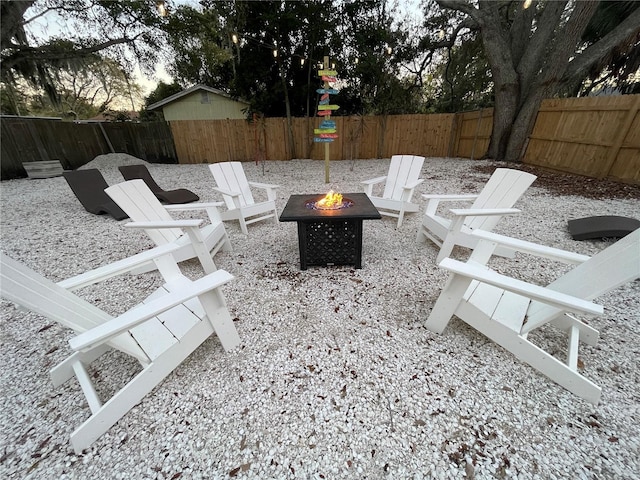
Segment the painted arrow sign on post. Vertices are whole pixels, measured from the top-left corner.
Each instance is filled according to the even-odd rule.
[[[317,111],[317,115],[323,118],[318,128],[314,129],[314,142],[319,143],[324,143],[325,159],[325,182],[329,184],[330,178],[329,171],[330,153],[329,144],[339,137],[336,131],[336,122],[330,118],[333,112],[339,109],[339,105],[330,104],[330,95],[334,95],[340,92],[329,84],[336,82],[337,71],[329,68],[329,56],[324,56],[323,68],[318,71],[318,75],[324,83],[323,87],[316,90],[317,93],[321,95],[318,105]]]
[[[319,94],[335,94],[339,93],[339,90],[331,88],[321,88],[316,90],[316,92]]]

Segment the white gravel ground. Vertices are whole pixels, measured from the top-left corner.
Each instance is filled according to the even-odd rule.
[[[216,255],[216,264],[236,276],[223,290],[243,343],[237,350],[225,354],[216,338],[211,338],[146,398],[80,456],[73,453],[67,437],[90,413],[76,381],[54,389],[47,371],[69,354],[69,331],[40,316],[18,310],[13,304],[1,301],[1,478],[59,479],[142,478],[368,479],[449,478],[587,479],[638,478],[640,442],[640,282],[634,282],[600,298],[606,314],[588,322],[602,333],[598,346],[581,348],[582,371],[604,389],[600,404],[594,407],[559,387],[455,318],[442,336],[427,331],[423,325],[447,277],[435,266],[436,247],[414,241],[421,215],[412,214],[398,231],[392,218],[365,222],[362,270],[345,267],[298,269],[296,224],[262,222],[249,226],[249,237],[241,235],[237,222],[226,224],[235,251]],[[129,231],[111,217],[91,215],[83,209],[62,177],[48,179],[4,181],[1,185],[2,250],[56,281],[138,252],[152,245],[142,233]],[[496,232],[591,255],[608,246],[607,240],[573,242],[566,229],[568,219],[601,214],[640,216],[640,200],[597,200],[554,194],[534,184],[517,205],[524,213],[503,220]],[[244,164],[250,180],[279,184],[278,211],[282,210],[290,194],[321,193],[331,187],[343,193],[362,191],[358,181],[386,174],[389,159],[331,162],[331,185],[324,184],[324,162],[304,160]],[[489,162],[429,157],[425,163],[419,193],[479,192],[488,177],[472,168]],[[113,314],[129,308],[160,281],[154,273],[118,278],[79,293]],[[211,189],[214,183],[206,165],[149,165],[153,177],[166,189],[185,187],[197,193],[203,201],[219,200]],[[139,369],[135,362],[116,352],[105,356],[93,370],[100,392],[109,395]],[[495,262],[495,268],[544,285],[565,270],[566,266],[520,257]],[[142,162],[124,154],[100,155],[85,167],[99,167],[110,185],[123,180],[115,166]],[[563,338],[548,328],[536,336],[551,352],[561,352]],[[187,276],[199,276],[198,263],[191,261],[181,264]]]

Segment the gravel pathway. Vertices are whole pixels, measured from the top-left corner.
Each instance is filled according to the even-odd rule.
[[[441,336],[427,331],[423,325],[447,277],[435,264],[436,247],[414,241],[421,215],[409,214],[398,231],[393,218],[364,222],[363,269],[344,267],[298,269],[296,224],[262,222],[249,226],[249,237],[241,235],[237,222],[226,224],[234,250],[216,255],[216,264],[236,276],[223,290],[244,345],[227,354],[212,337],[137,406],[81,455],[74,455],[67,438],[90,412],[75,380],[54,389],[47,372],[68,355],[71,332],[38,315],[22,312],[6,301],[0,303],[1,349],[1,416],[0,477],[5,478],[267,479],[572,478],[637,478],[640,467],[640,281],[636,281],[600,298],[606,314],[588,322],[601,332],[598,346],[580,348],[584,373],[604,389],[599,406],[590,405],[548,380],[455,318]],[[56,282],[152,246],[144,234],[126,229],[123,222],[85,212],[62,177],[39,180],[14,180],[1,183],[1,244],[3,250]],[[516,205],[524,213],[504,219],[495,231],[528,240],[591,255],[608,246],[609,240],[573,242],[566,229],[568,219],[610,214],[640,217],[640,198],[601,199],[562,194],[534,184]],[[389,159],[331,162],[331,185],[324,184],[324,162],[304,160],[244,164],[250,180],[279,184],[278,208],[281,212],[290,194],[322,193],[330,187],[343,193],[362,191],[358,181],[386,174]],[[495,162],[429,158],[425,163],[419,193],[476,193],[483,187]],[[121,277],[81,291],[81,295],[114,315],[132,306],[160,282],[157,274]],[[152,175],[163,188],[189,188],[206,201],[217,200],[207,165],[192,165],[149,165]],[[116,352],[105,355],[92,370],[100,393],[108,395],[139,370],[135,362]],[[496,260],[495,268],[535,283],[546,284],[568,267],[518,256],[515,260]],[[122,181],[116,166],[143,162],[123,154],[101,155],[85,166],[99,168],[110,185]],[[538,339],[552,351],[562,350],[561,335],[543,328]],[[195,278],[199,273],[197,262],[181,263],[184,273]]]

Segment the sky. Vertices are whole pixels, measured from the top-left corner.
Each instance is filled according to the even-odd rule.
[[[45,39],[51,36],[58,36],[66,30],[68,31],[68,27],[63,20],[54,13],[50,13],[42,16],[33,21],[29,26],[29,30],[36,38]],[[142,88],[142,93],[145,97],[155,89],[159,80],[169,84],[173,81],[167,72],[163,63],[159,62],[152,77],[148,76],[141,71],[138,65],[135,66],[133,74],[135,82]],[[408,13],[413,17],[419,17],[419,10],[420,0],[398,0],[398,4],[401,11]],[[198,0],[169,0],[174,5],[188,5],[198,9],[200,5]],[[115,107],[127,110],[131,109],[132,99],[126,99]],[[141,108],[144,99],[133,99],[136,110]]]

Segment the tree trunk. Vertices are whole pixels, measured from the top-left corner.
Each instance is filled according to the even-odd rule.
[[[279,63],[279,71],[284,93],[285,100],[285,104],[287,123],[287,133],[289,146],[289,150],[291,158],[287,159],[288,160],[295,158],[297,158],[295,146],[295,141],[293,133],[293,123],[291,113],[290,102],[288,92],[287,83],[284,75],[282,69],[282,65],[283,64]]]
[[[501,89],[495,91],[495,100],[493,126],[486,157],[499,161],[506,160],[506,152],[514,121],[518,113],[517,105],[518,103],[518,83],[512,83],[507,85],[503,85]]]
[[[514,68],[514,61],[511,55],[511,50],[508,46],[507,38],[501,29],[501,25],[491,20],[498,15],[497,7],[492,3],[484,3],[480,25],[484,49],[492,71],[492,78],[494,85],[494,117],[492,134],[486,156],[498,160],[504,160],[507,146],[520,101],[521,87],[518,75]]]
[[[537,114],[539,108],[542,100],[541,95],[536,95],[526,99],[519,109],[511,128],[511,134],[508,140],[504,154],[503,160],[517,162],[521,161],[524,154],[524,150],[529,135],[532,131]]]
[[[543,95],[540,90],[524,100],[519,99],[515,93],[497,94],[495,103],[492,135],[487,153],[484,157],[500,161],[518,162],[522,160],[527,139],[532,130]],[[511,90],[518,88],[514,86]]]

